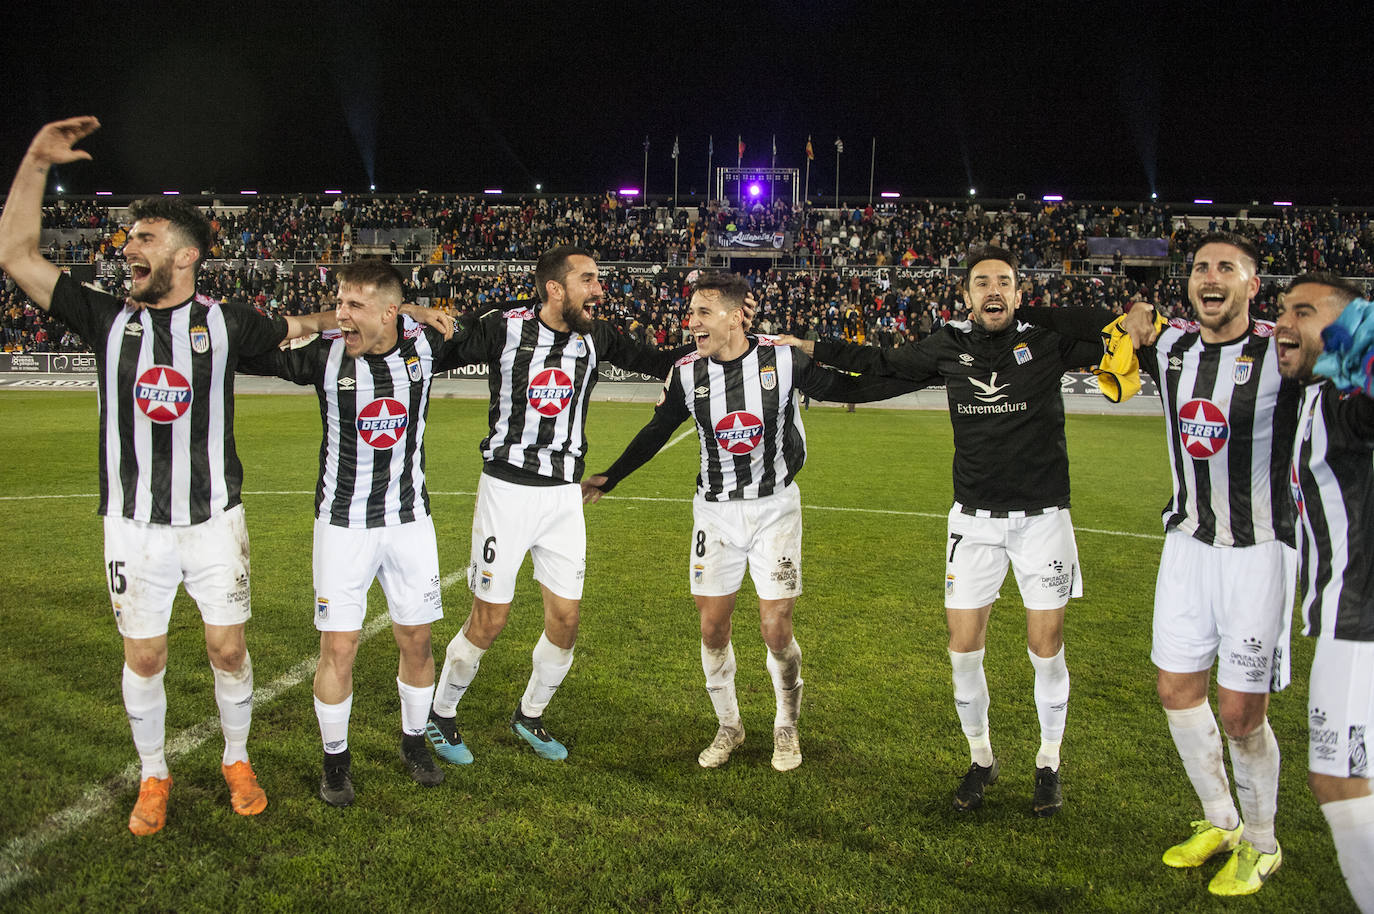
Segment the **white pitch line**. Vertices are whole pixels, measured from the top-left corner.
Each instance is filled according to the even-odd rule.
[[[927,512],[844,506],[833,506],[806,504],[804,508],[808,510],[929,518],[947,518],[947,512]],[[1164,535],[1074,526],[1075,532],[1159,541],[1163,541]],[[665,497],[607,495],[602,498],[607,501],[630,501],[690,504],[692,499]],[[0,501],[16,501],[61,498],[96,498],[94,494],[0,496]],[[289,496],[314,495],[314,490],[245,491],[243,495],[260,496]],[[438,491],[430,490],[430,496],[448,496],[469,497],[476,496],[474,491]],[[665,447],[670,447],[692,434],[694,430],[689,429],[670,441]]]
[[[53,814],[31,831],[8,841],[0,851],[0,899],[9,894],[18,884],[35,875],[34,871],[25,864],[28,859],[49,844],[66,836],[87,822],[108,812],[118,796],[138,785],[141,772],[139,763],[131,763],[117,775],[103,783],[89,787],[76,802]],[[301,661],[267,685],[254,689],[254,708],[269,706],[282,694],[313,676],[319,659],[311,656]],[[206,719],[176,734],[164,744],[169,764],[199,748],[220,731],[218,716]],[[390,617],[384,610],[366,624],[359,635],[361,644],[389,626]],[[465,572],[453,572],[441,578],[441,590],[465,578]]]

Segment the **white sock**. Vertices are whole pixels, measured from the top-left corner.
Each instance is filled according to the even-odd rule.
[[[1236,793],[1245,825],[1243,837],[1262,853],[1275,853],[1278,847],[1274,830],[1279,782],[1280,752],[1275,736],[1266,718],[1260,727],[1243,737],[1237,738],[1228,737]]]
[[[424,687],[414,686],[405,683],[398,678],[397,686],[401,704],[402,733],[417,735],[425,732],[429,710],[435,691],[433,684]]]
[[[734,680],[737,666],[732,643],[728,642],[723,648],[713,649],[701,642],[701,658],[706,680],[706,688],[720,725],[738,729],[741,725],[740,715]]]
[[[1227,829],[1235,828],[1241,822],[1232,799],[1224,762],[1221,735],[1209,703],[1205,701],[1200,705],[1190,709],[1176,710],[1165,709],[1168,725],[1177,750],[1186,772],[1202,805],[1205,818],[1215,826]]]
[[[1330,827],[1342,873],[1358,908],[1366,914],[1374,914],[1374,867],[1370,866],[1374,858],[1374,794],[1321,804],[1320,808]]]
[[[547,637],[547,633],[542,633],[532,653],[533,668],[530,679],[520,704],[521,713],[530,718],[540,717],[566,676],[573,662],[574,649],[557,647]]]
[[[433,701],[433,711],[443,717],[455,717],[456,707],[478,671],[484,650],[471,643],[461,631],[447,645],[445,660]]]
[[[766,659],[766,665],[774,686],[776,706],[774,728],[796,726],[798,720],[804,682],[800,676],[801,651],[794,637],[787,647],[776,653],[769,648]]]
[[[988,711],[990,700],[983,665],[985,648],[970,652],[949,651],[952,670],[953,687],[956,710],[969,745],[972,762],[982,767],[989,767],[994,759],[991,748],[988,724]]]
[[[1057,771],[1060,763],[1060,748],[1065,728],[1070,681],[1065,659],[1063,645],[1053,657],[1040,657],[1028,649],[1028,654],[1034,669],[1034,698],[1040,723],[1041,737],[1041,746],[1036,759],[1036,768],[1048,767]]]
[[[246,652],[243,662],[238,671],[230,672],[212,666],[215,688],[215,695],[225,742],[222,764],[226,766],[249,760],[246,746],[252,718],[253,682],[251,658]]]
[[[353,696],[351,694],[338,704],[328,704],[315,697],[314,706],[320,729],[324,751],[329,754],[343,753],[348,747],[348,732]]]
[[[139,676],[127,664],[123,667],[122,690],[125,709],[129,721],[134,744],[141,760],[141,780],[152,778],[164,779],[170,776],[164,753],[164,736],[167,705],[164,683],[165,668],[150,677]]]

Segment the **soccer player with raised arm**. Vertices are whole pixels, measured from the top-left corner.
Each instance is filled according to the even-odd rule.
[[[694,419],[701,451],[688,560],[690,587],[700,615],[701,655],[707,690],[718,719],[718,733],[697,759],[701,767],[721,767],[745,738],[734,682],[737,665],[731,638],[733,611],[747,565],[759,597],[760,625],[776,700],[772,765],[778,772],[794,769],[803,762],[797,727],[802,693],[801,652],[793,633],[793,609],[802,589],[800,491],[794,481],[806,458],[805,435],[799,411],[801,392],[818,399],[858,401],[884,398],[916,388],[909,384],[863,382],[816,366],[809,358],[786,347],[775,347],[773,337],[747,335],[742,321],[748,283],[735,273],[703,273],[693,287],[688,323],[697,350],[679,360],[668,375],[655,415],[607,471],[583,482],[584,501],[593,502],[657,453],[686,418]]]
[[[1251,318],[1248,305],[1259,290],[1257,251],[1246,238],[1221,232],[1202,237],[1195,249],[1187,289],[1196,320],[1172,320],[1157,332],[1151,306],[1137,303],[1122,321],[1139,347],[1139,364],[1156,381],[1161,395],[1174,492],[1162,515],[1166,532],[1154,601],[1152,661],[1158,669],[1157,688],[1177,751],[1201,804],[1203,817],[1192,822],[1193,835],[1164,852],[1165,865],[1196,868],[1216,853],[1231,854],[1209,884],[1211,893],[1226,896],[1256,893],[1283,860],[1274,827],[1279,780],[1280,750],[1267,718],[1268,696],[1289,682],[1289,630],[1295,586],[1294,523],[1288,477],[1298,386],[1281,378],[1273,324]],[[1217,722],[1208,700],[1212,663],[1217,663],[1217,705],[1229,746],[1240,811],[1232,800]]]
[[[464,328],[447,342],[441,333],[400,318],[403,288],[400,274],[389,263],[367,258],[338,267],[337,330],[302,347],[275,352],[241,363],[240,370],[276,376],[316,388],[324,429],[320,448],[313,545],[314,623],[320,634],[320,661],[314,678],[314,703],[325,754],[319,796],[332,806],[347,806],[354,800],[348,732],[353,699],[353,670],[371,582],[381,581],[400,657],[396,683],[401,707],[400,757],[412,779],[427,787],[443,782],[426,739],[427,716],[435,686],[430,624],[442,617],[438,555],[425,478],[424,439],[432,377],[463,362]]]
[[[989,693],[983,667],[987,623],[1010,564],[1026,611],[1027,638],[1041,738],[1035,764],[1032,813],[1053,816],[1062,806],[1060,759],[1070,685],[1063,643],[1063,622],[1068,599],[1081,596],[1082,581],[1071,518],[1069,476],[1061,382],[1064,371],[1100,360],[1101,341],[1087,342],[1022,323],[1014,316],[1022,298],[1015,255],[991,246],[968,253],[964,297],[971,320],[950,323],[926,339],[888,350],[829,341],[812,342],[781,338],[825,363],[848,370],[945,385],[954,437],[953,483],[955,502],[948,515],[944,592],[955,705],[972,761],[952,799],[955,810],[968,811],[982,806],[986,787],[997,780],[1001,767],[993,752],[988,724]]]
[[[165,689],[168,630],[175,592],[181,583],[200,609],[224,739],[222,767],[235,813],[259,814],[268,803],[250,764],[247,749],[254,680],[244,632],[250,613],[248,541],[241,498],[242,468],[235,450],[233,427],[234,369],[239,359],[270,351],[284,339],[318,329],[318,318],[268,318],[245,306],[227,305],[196,294],[196,276],[213,242],[210,223],[195,206],[163,197],[140,201],[129,208],[133,221],[123,253],[133,280],[126,298],[78,284],[39,254],[42,193],[51,166],[92,158],[73,146],[100,127],[95,117],[77,117],[45,125],[33,139],[14,180],[0,222],[0,267],[41,307],[79,333],[94,352],[98,365],[100,514],[104,516],[105,581],[124,648],[122,696],[141,763],[141,789],[128,823],[134,835],[150,835],[163,828],[172,780],[164,751]]]
[[[1360,911],[1374,914],[1374,797],[1371,793],[1370,749],[1374,747],[1374,525],[1374,400],[1365,392],[1344,393],[1329,379],[1318,375],[1323,333],[1362,292],[1353,283],[1326,272],[1295,277],[1282,300],[1274,334],[1281,375],[1301,383],[1303,392],[1294,439],[1290,476],[1300,533],[1300,580],[1304,633],[1317,638],[1309,685],[1309,784],[1330,827],[1341,871]]]

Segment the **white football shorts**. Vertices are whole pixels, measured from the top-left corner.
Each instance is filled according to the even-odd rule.
[[[1260,693],[1282,690],[1290,681],[1290,631],[1296,583],[1296,550],[1276,541],[1238,548],[1211,546],[1175,529],[1166,533],[1155,592],[1151,661],[1166,672],[1189,673],[1211,669],[1214,658],[1218,663],[1217,684],[1237,692]]]
[[[689,575],[691,594],[698,596],[726,596],[739,591],[747,565],[758,596],[761,600],[780,600],[797,597],[802,593],[801,562],[802,525],[799,487],[793,484],[774,494],[759,498],[710,502],[698,494],[693,501],[694,525],[689,551]]]
[[[1344,640],[1319,635],[1311,671],[1309,694],[1309,768],[1312,772],[1336,777],[1367,778],[1374,776],[1369,757],[1374,742],[1374,664],[1374,642]]]
[[[949,511],[946,541],[945,608],[954,610],[979,609],[997,601],[1010,564],[1025,607],[1032,610],[1052,610],[1064,608],[1071,597],[1082,597],[1082,581],[1070,511],[1055,507],[1037,515],[1010,517],[987,517],[965,514],[957,504]]]
[[[480,476],[473,521],[468,585],[476,597],[490,603],[507,604],[513,600],[516,578],[527,552],[532,556],[534,579],[565,599],[580,600],[583,592],[586,558],[586,532],[579,485],[529,486],[504,481],[484,473]]]
[[[204,623],[222,626],[241,624],[250,619],[249,546],[244,511],[240,504],[199,524],[184,526],[145,523],[121,517],[104,516],[105,577],[118,630],[128,638],[150,638],[167,634],[177,587],[181,583],[197,604]]]
[[[367,594],[374,579],[379,581],[387,600],[389,616],[395,624],[411,626],[429,624],[443,617],[436,535],[431,517],[425,516],[404,524],[372,528],[339,527],[319,518],[315,520],[312,563],[315,595],[314,625],[320,631],[359,631],[366,615]]]

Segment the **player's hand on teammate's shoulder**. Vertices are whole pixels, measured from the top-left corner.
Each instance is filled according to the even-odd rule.
[[[1158,336],[1154,305],[1142,299],[1134,301],[1122,322],[1122,329],[1130,335],[1134,349],[1153,344]]]
[[[752,327],[757,308],[757,302],[752,292],[748,292],[744,297],[742,327],[745,332],[749,332]]]
[[[442,334],[445,339],[451,338],[455,327],[455,321],[450,313],[441,309],[407,303],[402,305],[401,312],[409,317],[434,329]]]
[[[62,164],[93,158],[89,152],[72,148],[75,144],[100,128],[99,120],[92,116],[79,116],[50,123],[43,126],[32,140],[28,151],[29,155],[47,164]]]
[[[814,353],[815,340],[802,340],[790,334],[781,334],[775,342],[779,345],[784,345],[799,349],[807,355],[811,357]]]
[[[583,504],[593,504],[600,500],[604,493],[601,487],[607,482],[607,477],[603,475],[593,475],[582,480],[581,485]]]

